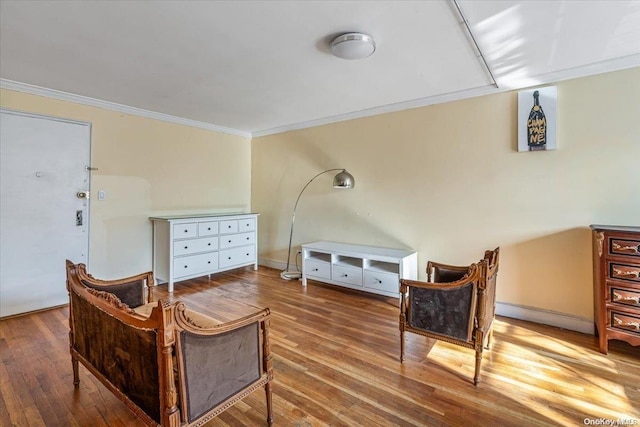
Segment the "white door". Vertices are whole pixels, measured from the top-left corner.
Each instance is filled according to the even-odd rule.
[[[80,198],[77,193],[88,191],[90,182],[90,124],[1,110],[0,115],[0,317],[51,307],[68,303],[66,284],[65,259],[69,259],[76,263],[87,263],[89,234],[89,203],[87,198]]]

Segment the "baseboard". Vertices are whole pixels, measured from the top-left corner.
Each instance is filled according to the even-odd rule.
[[[496,302],[496,315],[543,324],[588,334],[594,335],[594,324],[592,319],[585,318],[564,313],[532,307],[500,302]],[[286,263],[270,259],[260,258],[258,264],[268,267],[284,271],[286,267]],[[295,266],[291,267],[289,269],[295,269]]]
[[[565,329],[593,335],[594,333],[594,325],[593,320],[564,313],[537,308],[506,303],[496,302],[496,314],[502,316],[553,326]]]

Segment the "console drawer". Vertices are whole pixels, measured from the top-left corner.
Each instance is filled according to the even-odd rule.
[[[367,288],[381,290],[389,292],[399,292],[399,275],[397,274],[380,272],[376,271],[366,270],[364,272],[364,287]]]
[[[353,285],[362,286],[363,282],[362,268],[344,266],[338,265],[334,265],[332,273],[332,280],[344,283]]]
[[[329,262],[325,262],[312,260],[307,259],[304,264],[304,273],[309,276],[317,278],[327,279],[331,279],[331,266]]]

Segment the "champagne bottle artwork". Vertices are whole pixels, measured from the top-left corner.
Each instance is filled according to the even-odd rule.
[[[557,87],[553,86],[546,86],[544,87],[526,89],[518,92],[518,107],[517,120],[518,124],[517,143],[517,150],[520,152],[541,152],[557,150],[557,140],[556,136],[557,128]]]
[[[547,138],[547,121],[543,110],[539,100],[539,91],[533,91],[533,105],[529,114],[526,126],[527,130],[527,142],[530,151],[546,150]]]

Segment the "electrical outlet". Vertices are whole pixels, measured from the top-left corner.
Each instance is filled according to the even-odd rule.
[[[103,190],[99,190],[98,193],[98,200],[105,200],[105,191]]]

